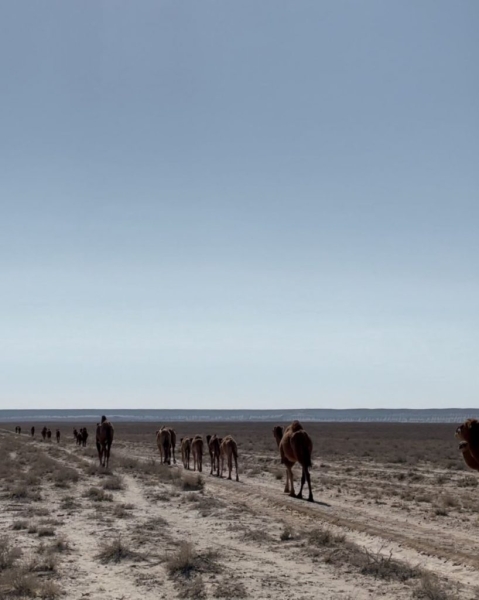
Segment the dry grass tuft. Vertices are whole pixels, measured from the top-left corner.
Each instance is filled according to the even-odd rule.
[[[112,542],[103,544],[100,551],[96,556],[104,563],[110,563],[108,562],[118,563],[124,560],[141,560],[142,558],[140,554],[132,550],[118,537]]]
[[[413,597],[416,598],[430,600],[457,600],[458,596],[456,592],[442,584],[438,577],[432,574],[425,574],[421,579],[418,586],[413,593]]]
[[[101,502],[106,501],[110,502],[113,501],[113,495],[106,493],[103,489],[95,487],[91,487],[85,492],[84,497],[90,498],[92,500],[96,502]]]

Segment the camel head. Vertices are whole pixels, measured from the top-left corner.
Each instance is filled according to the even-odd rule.
[[[466,442],[479,441],[479,422],[475,419],[469,419],[457,428],[455,433],[455,437],[460,440]]]
[[[101,423],[104,423],[107,419],[108,418],[104,415],[102,415],[101,419]]]
[[[278,445],[278,447],[280,443],[283,436],[283,428],[280,426],[274,426],[272,432],[273,430],[273,434]]]

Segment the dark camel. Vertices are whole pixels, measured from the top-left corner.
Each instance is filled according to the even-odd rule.
[[[290,497],[295,497],[302,499],[302,492],[305,481],[307,481],[309,492],[308,501],[313,501],[309,469],[312,467],[311,457],[312,451],[312,440],[296,419],[284,432],[282,427],[276,425],[273,429],[273,433],[279,448],[281,457],[281,462],[286,466],[286,480],[285,493],[289,493]],[[293,475],[292,468],[297,461],[302,466],[302,473],[300,492],[296,495],[294,490]]]
[[[202,436],[196,435],[192,441],[191,447],[193,456],[194,468],[195,472],[198,468],[198,472],[202,472],[203,443]]]
[[[60,435],[61,437],[60,430],[58,429],[56,429],[56,440],[58,445],[60,442]]]
[[[460,441],[459,448],[468,467],[479,472],[479,422],[475,419],[469,419],[456,429],[455,435]]]
[[[233,459],[235,464],[236,477],[236,481],[239,481],[238,470],[238,454],[237,443],[231,435],[227,435],[222,440],[220,445],[221,465],[221,478],[223,475],[224,461],[225,457],[227,458],[228,472],[228,480],[231,480],[231,478]]]
[[[97,424],[96,435],[96,445],[99,458],[100,466],[108,468],[109,464],[110,452],[114,435],[114,429],[112,424],[107,419],[104,415],[101,418],[101,423]]]
[[[213,475],[215,470],[218,477],[220,476],[220,439],[214,434],[213,436],[209,435],[206,436],[207,443],[210,456],[210,460],[211,464],[210,474]]]
[[[31,428],[31,437],[33,438],[35,434],[35,428],[33,425]]]
[[[171,464],[171,432],[170,428],[163,426],[156,433],[156,438],[157,444],[160,454],[160,462],[164,464]]]

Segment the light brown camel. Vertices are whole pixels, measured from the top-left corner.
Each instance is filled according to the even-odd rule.
[[[170,428],[163,426],[156,433],[156,438],[157,444],[160,454],[160,462],[164,464],[171,464],[171,432]]]
[[[191,443],[191,450],[193,455],[194,469],[196,472],[197,468],[199,472],[202,472],[203,445],[203,440],[201,435],[196,435],[193,439]]]
[[[211,467],[210,474],[213,475],[216,468],[216,474],[219,478],[220,474],[220,439],[214,434],[213,436],[209,435],[206,436],[207,443],[210,457]]]
[[[479,471],[479,422],[475,419],[469,419],[456,429],[455,437],[461,440],[459,447],[460,450],[466,463],[471,469]]]
[[[286,480],[285,493],[289,493],[290,497],[296,497],[302,499],[302,492],[305,481],[307,481],[309,490],[308,501],[313,501],[309,469],[312,465],[311,459],[312,449],[312,440],[296,419],[284,432],[282,427],[276,425],[273,429],[273,433],[279,448],[281,457],[281,462],[286,466]],[[302,466],[302,473],[300,492],[296,495],[294,490],[293,475],[292,468],[297,461]]]
[[[106,416],[102,415],[100,423],[97,423],[96,434],[96,444],[100,465],[100,466],[108,468],[109,464],[110,452],[114,435],[114,429],[112,424],[107,420]]]
[[[190,468],[191,446],[193,438],[181,438],[180,442],[181,448],[182,461],[184,468],[189,470]]]
[[[236,481],[239,481],[238,470],[238,454],[237,443],[231,435],[227,435],[222,440],[220,445],[221,465],[221,472],[220,476],[223,477],[224,460],[226,456],[228,468],[228,479],[231,480],[231,475],[232,471],[233,459],[235,464],[236,477]]]

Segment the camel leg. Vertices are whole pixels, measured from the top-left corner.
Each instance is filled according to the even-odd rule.
[[[224,463],[224,457],[225,456],[221,455],[221,464],[220,475],[221,479],[223,477]]]
[[[202,457],[200,454],[199,459],[199,472],[202,472]]]
[[[227,458],[228,464],[228,480],[231,480],[232,464],[232,456],[230,453]]]
[[[296,497],[296,495],[294,489],[294,482],[293,478],[292,467],[288,466],[287,469],[289,475],[290,485],[290,490],[289,495],[292,497]]]
[[[236,474],[236,479],[237,483],[239,481],[238,470],[238,464],[237,457],[235,454],[234,458]]]
[[[215,460],[216,460],[217,476],[218,477],[220,477],[220,456],[218,455],[216,455]]]
[[[290,493],[290,485],[289,472],[287,467],[286,469],[286,481],[284,491],[284,493]]]
[[[309,469],[306,469],[306,478],[308,485],[309,492],[308,501],[313,502],[313,497],[311,485],[311,481],[310,476]]]
[[[306,478],[305,473],[305,469],[303,466],[301,480],[301,484],[299,492],[296,497],[299,499],[301,499],[303,498],[302,493],[303,488]]]
[[[100,466],[102,466],[102,450],[101,446],[98,441],[97,444],[97,449],[99,460]]]
[[[176,463],[175,450],[175,446],[173,446],[172,449],[173,459],[175,465]]]

